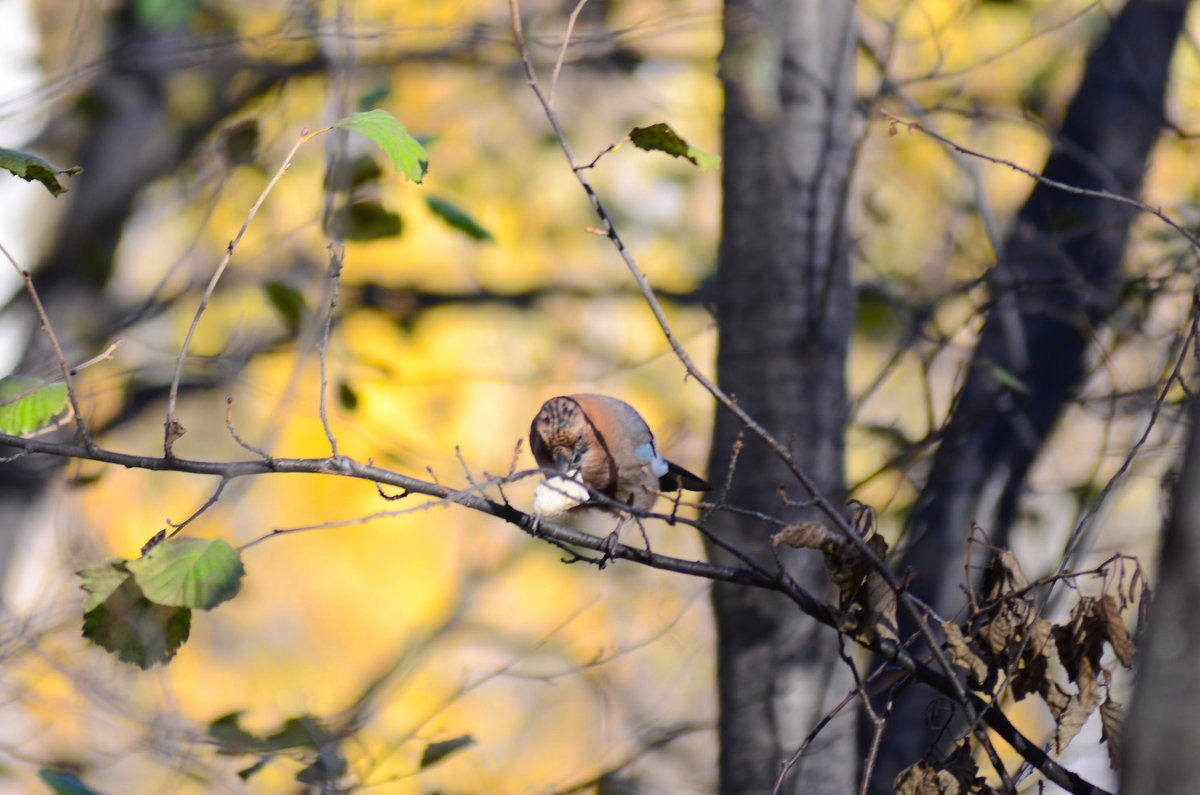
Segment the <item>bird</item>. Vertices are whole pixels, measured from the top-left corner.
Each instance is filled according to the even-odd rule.
[[[538,517],[550,518],[579,507],[598,507],[623,516],[617,528],[606,540],[605,552],[610,556],[617,542],[617,534],[627,515],[611,504],[616,503],[634,510],[646,510],[653,506],[660,491],[708,491],[711,487],[703,479],[661,456],[649,426],[633,406],[613,397],[597,394],[574,394],[553,397],[545,402],[531,423],[530,448],[539,467],[554,473],[535,488],[533,512]],[[607,498],[611,503],[595,499],[594,494]]]

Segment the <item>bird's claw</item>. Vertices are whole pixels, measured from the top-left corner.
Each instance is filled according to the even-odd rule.
[[[620,545],[619,529],[614,531],[604,538],[601,544],[600,549],[602,556],[598,565],[598,569],[603,569],[607,566],[608,562],[615,559],[615,553]]]

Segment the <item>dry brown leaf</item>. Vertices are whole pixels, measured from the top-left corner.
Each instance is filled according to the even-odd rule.
[[[1102,742],[1107,742],[1110,765],[1111,769],[1118,770],[1121,756],[1121,729],[1123,721],[1123,708],[1121,704],[1112,700],[1110,695],[1106,697],[1100,708]]]
[[[1010,645],[1018,642],[1015,636],[1015,627],[1007,610],[1002,608],[992,620],[978,630],[977,634],[992,653],[999,658],[1006,658],[1010,655],[1004,654]]]
[[[968,672],[968,684],[972,687],[977,689],[984,686],[992,672],[986,662],[979,657],[969,646],[960,628],[953,621],[945,621],[942,626],[947,645],[951,653],[951,661]]]
[[[935,770],[928,762],[920,762],[905,769],[894,779],[893,786],[896,795],[963,795],[962,787],[952,774],[944,770]]]
[[[1080,692],[1071,696],[1062,715],[1056,718],[1056,729],[1053,741],[1053,751],[1057,754],[1062,752],[1076,735],[1099,703],[1099,693],[1093,677],[1090,681],[1094,684],[1090,687],[1083,687],[1082,681]]]
[[[1056,626],[1053,631],[1059,658],[1071,681],[1079,683],[1084,679],[1093,678],[1100,667],[1104,641],[1107,637],[1106,629],[1096,614],[1096,599],[1092,597],[1081,597],[1072,612],[1069,622],[1064,625]]]
[[[878,637],[894,641],[899,641],[897,617],[896,619],[897,600],[896,595],[892,588],[878,572],[872,571],[867,577],[867,618],[870,623],[867,628],[868,640]]]
[[[1011,687],[1014,698],[1020,700],[1030,693],[1041,692],[1047,677],[1052,638],[1051,634],[1052,626],[1046,619],[1036,619],[1028,629],[1022,654],[1011,680]]]
[[[840,535],[818,522],[798,522],[787,526],[770,538],[773,547],[786,546],[795,548],[816,549],[823,553],[826,567],[832,581],[839,590],[839,627],[842,631],[855,632],[857,637],[869,641],[877,637],[898,641],[898,625],[896,619],[896,596],[887,582],[873,567],[863,554]],[[873,534],[864,541],[880,560],[886,556],[889,546],[879,534]]]
[[[1015,555],[1010,550],[1000,549],[995,552],[984,573],[983,581],[988,589],[988,601],[995,601],[1015,592],[1027,589],[1029,584]]]
[[[173,443],[186,434],[186,429],[181,422],[176,419],[172,418],[167,428],[166,439],[166,444],[169,448]]]
[[[1040,694],[1050,710],[1056,722],[1067,709],[1071,696],[1059,683],[1048,678],[1044,684],[1044,689],[1040,690]]]
[[[795,548],[806,548],[827,551],[835,550],[841,546],[842,541],[838,535],[819,522],[797,522],[786,526],[778,532],[772,535],[770,540],[773,548],[783,545]]]
[[[1131,667],[1135,652],[1134,644],[1127,631],[1114,598],[1109,595],[1105,595],[1095,603],[1096,616],[1104,627],[1104,632],[1117,657],[1125,668]]]
[[[1047,656],[1051,649],[1053,625],[1047,619],[1037,618],[1029,627],[1027,633],[1028,640],[1026,648],[1027,652],[1031,652],[1041,656]]]
[[[1147,582],[1143,587],[1138,599],[1138,605],[1136,629],[1139,631],[1145,626],[1152,600],[1152,592]]]

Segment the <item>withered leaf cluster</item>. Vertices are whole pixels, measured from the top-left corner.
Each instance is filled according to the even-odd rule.
[[[887,581],[866,556],[849,539],[818,522],[801,522],[789,525],[771,537],[772,546],[814,549],[822,551],[827,569],[839,595],[837,610],[841,630],[864,642],[869,642],[877,638],[898,641],[896,614],[896,595]],[[865,543],[879,560],[885,560],[889,544],[877,533],[870,529],[864,536]]]
[[[984,576],[986,598],[973,606],[972,614],[962,626],[949,620],[943,624],[945,643],[953,663],[965,671],[970,688],[993,694],[1001,681],[1017,701],[1034,692],[1047,704],[1055,722],[1053,752],[1061,752],[1097,708],[1101,706],[1102,730],[1114,767],[1119,756],[1116,744],[1121,708],[1107,693],[1112,673],[1100,663],[1107,643],[1118,661],[1127,668],[1132,665],[1135,647],[1121,617],[1121,609],[1114,595],[1080,596],[1065,624],[1055,624],[1037,615],[1032,589],[1012,552],[997,550]],[[1055,657],[1067,679],[1065,683],[1052,674]]]
[[[968,743],[964,742],[955,748],[944,763],[935,764],[928,760],[923,760],[903,770],[894,780],[893,785],[896,795],[996,795],[996,790],[989,786],[979,772]]]
[[[1119,556],[1091,573],[1107,583],[1099,596],[1080,595],[1067,620],[1058,625],[1038,615],[1032,587],[1016,559],[1008,550],[997,550],[984,574],[982,590],[986,597],[978,602],[972,592],[970,616],[961,624],[948,620],[942,626],[951,662],[965,672],[968,686],[998,699],[1006,690],[1018,700],[1035,693],[1047,704],[1055,722],[1052,750],[1059,754],[1098,708],[1102,734],[1114,769],[1120,757],[1119,736],[1123,709],[1109,694],[1112,672],[1101,664],[1107,644],[1119,664],[1131,667],[1136,649],[1120,615],[1128,604],[1148,602],[1149,590],[1135,561],[1132,583],[1125,588],[1125,560]],[[970,734],[964,736],[944,762],[925,758],[903,770],[893,781],[896,795],[992,795],[995,791],[978,772]],[[1142,588],[1136,599],[1133,595],[1140,580]]]

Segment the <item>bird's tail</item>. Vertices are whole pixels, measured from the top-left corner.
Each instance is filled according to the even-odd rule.
[[[709,491],[712,487],[706,481],[680,466],[667,460],[668,472],[660,478],[660,489],[665,492],[677,491],[681,489],[692,491]]]

